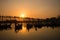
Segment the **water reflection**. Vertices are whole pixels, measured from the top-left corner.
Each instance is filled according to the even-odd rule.
[[[27,25],[23,25],[23,23],[20,23],[15,23],[15,28],[14,29],[17,34],[18,32],[25,29],[28,30],[29,33],[30,29],[34,28],[36,32],[38,28],[39,29],[43,27],[47,27],[48,28],[49,27],[53,29],[56,27],[60,27],[60,26],[50,25],[46,25],[46,26],[40,23],[24,23],[25,24]],[[12,27],[11,23],[0,23],[0,31],[9,29],[13,29],[12,28],[11,25]]]
[[[60,30],[60,26],[56,26],[54,25],[54,26],[51,26],[49,25],[48,27],[47,25],[46,26],[41,24],[41,23],[17,23],[16,24],[14,23],[14,25],[12,25],[13,23],[11,24],[11,23],[0,23],[0,40],[49,40],[49,39],[52,39],[55,40],[55,39],[57,40],[60,39],[60,31],[59,30]],[[6,30],[6,31],[3,31],[3,30]],[[13,26],[15,27],[13,28]],[[14,25],[15,25],[15,26]],[[13,30],[12,30],[13,29]],[[52,29],[53,29],[53,30]]]

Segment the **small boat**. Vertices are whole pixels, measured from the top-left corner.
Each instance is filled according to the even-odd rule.
[[[1,23],[0,25],[0,29],[6,29],[11,28],[11,24],[9,23],[10,24],[6,23]]]
[[[29,23],[28,22],[27,27],[31,28],[29,27],[33,27],[33,24]]]
[[[22,29],[22,24],[18,24],[15,26],[15,30],[19,30]]]
[[[43,25],[40,23],[36,23],[35,22],[34,27],[41,27]]]
[[[33,24],[29,23],[27,23],[27,30],[29,31],[33,26]]]

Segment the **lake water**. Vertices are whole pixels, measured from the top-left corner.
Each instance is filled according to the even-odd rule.
[[[46,27],[44,26],[40,28],[34,28],[34,25],[32,28],[28,29],[26,28],[26,24],[24,24],[22,25],[22,29],[16,31],[15,28],[14,24],[11,25],[12,28],[11,29],[7,29],[6,31],[6,29],[0,30],[0,40],[59,40],[60,38],[60,27],[53,27],[55,28],[50,27]]]

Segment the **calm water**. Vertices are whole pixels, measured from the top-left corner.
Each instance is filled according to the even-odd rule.
[[[34,28],[34,26],[30,29],[29,30],[26,28],[26,24],[23,24],[22,29],[15,31],[15,28],[13,23],[11,26],[12,28],[7,30],[3,29],[5,30],[0,30],[0,40],[56,40],[60,39],[60,27],[50,28],[52,27],[44,27],[38,28]]]

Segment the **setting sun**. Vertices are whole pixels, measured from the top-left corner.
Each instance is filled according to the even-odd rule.
[[[25,14],[21,14],[20,17],[24,18],[25,16]]]
[[[26,17],[26,13],[22,12],[20,15],[20,17],[25,18]]]

